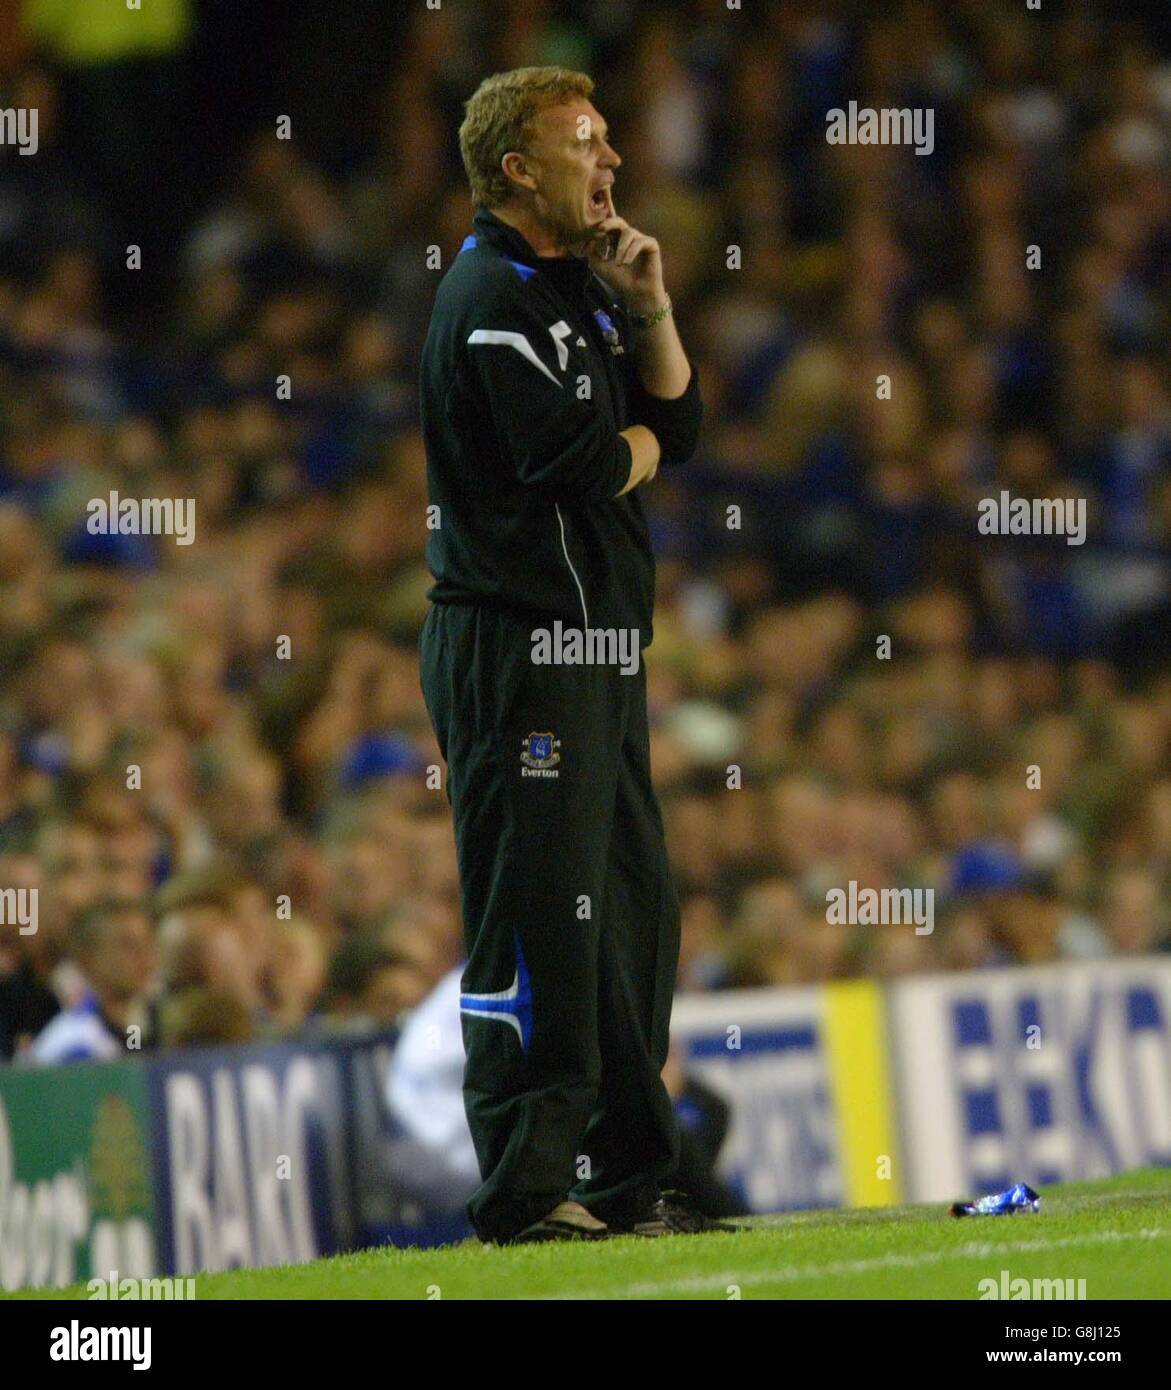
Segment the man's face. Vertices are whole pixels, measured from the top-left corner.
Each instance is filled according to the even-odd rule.
[[[536,181],[535,208],[542,221],[567,245],[587,240],[595,227],[614,212],[610,189],[621,160],[608,142],[606,122],[588,100],[579,99],[541,109],[533,122],[526,168]]]
[[[153,933],[149,917],[143,912],[127,911],[118,915],[106,928],[92,957],[83,963],[83,969],[100,995],[126,1002],[143,993],[150,985],[156,961]]]
[[[427,992],[426,978],[406,963],[399,965],[385,965],[372,974],[361,993],[359,1013],[381,1026],[389,1027],[394,1025],[403,1011],[417,1007]]]
[[[97,834],[86,825],[68,824],[52,835],[45,846],[46,879],[52,884],[57,895],[71,912],[77,912],[94,902],[102,890],[101,846]]]

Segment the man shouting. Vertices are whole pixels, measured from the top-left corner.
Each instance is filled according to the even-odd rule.
[[[694,451],[702,415],[696,379],[677,334],[658,243],[616,214],[613,183],[620,164],[586,76],[557,68],[526,68],[486,78],[467,104],[459,140],[475,206],[473,230],[438,289],[422,362],[422,413],[432,507],[427,556],[435,581],[420,641],[421,683],[447,770],[459,864],[467,959],[459,996],[466,1060],[464,1099],[482,1179],[468,1209],[483,1240],[504,1243],[706,1229],[711,1225],[683,1199],[659,1190],[676,1161],[679,1135],[662,1079],[678,950],[678,912],[650,770],[644,665],[629,659],[651,641],[655,567],[639,488]]]

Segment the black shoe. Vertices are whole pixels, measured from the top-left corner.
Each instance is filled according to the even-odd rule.
[[[632,1234],[651,1237],[674,1234],[696,1234],[714,1232],[735,1233],[744,1227],[718,1221],[705,1215],[688,1195],[677,1191],[667,1191],[662,1194],[630,1228]]]
[[[607,1238],[611,1233],[607,1225],[593,1216],[579,1203],[567,1200],[561,1203],[543,1218],[502,1243],[509,1245],[574,1240],[598,1240]]]

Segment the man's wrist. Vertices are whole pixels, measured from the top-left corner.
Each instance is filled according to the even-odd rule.
[[[658,322],[672,313],[672,302],[664,288],[652,294],[631,299],[627,306],[633,323],[638,327],[651,326],[651,321]]]

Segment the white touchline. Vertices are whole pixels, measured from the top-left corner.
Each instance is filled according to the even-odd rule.
[[[700,1291],[713,1288],[724,1290],[730,1285],[770,1284],[828,1277],[857,1275],[892,1268],[911,1268],[942,1263],[954,1259],[973,1259],[1052,1250],[1087,1245],[1171,1238],[1171,1232],[1146,1228],[1134,1233],[1106,1232],[1075,1237],[1027,1241],[1010,1244],[970,1243],[945,1251],[924,1252],[920,1254],[892,1254],[867,1260],[840,1261],[822,1265],[806,1265],[773,1270],[740,1270],[668,1280],[632,1284],[624,1287],[578,1291],[543,1297],[552,1300],[611,1299],[630,1297],[652,1297],[674,1291]]]

